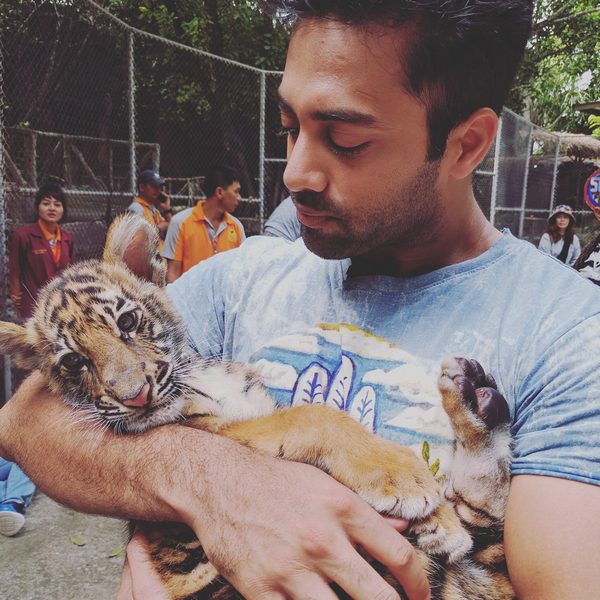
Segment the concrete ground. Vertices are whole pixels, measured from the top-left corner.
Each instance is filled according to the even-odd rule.
[[[25,527],[17,536],[10,538],[0,535],[0,600],[114,600],[124,556],[109,557],[123,546],[126,539],[126,528],[121,520],[85,515],[60,506],[38,491],[27,511]],[[74,542],[86,544],[77,546]]]

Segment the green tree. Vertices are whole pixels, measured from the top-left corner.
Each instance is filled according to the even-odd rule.
[[[535,123],[547,129],[589,133],[587,117],[573,109],[574,104],[598,100],[600,96],[600,81],[598,77],[600,70],[600,8],[595,0],[540,0],[536,3],[533,32],[524,61],[509,99],[508,106],[520,114],[525,114]]]

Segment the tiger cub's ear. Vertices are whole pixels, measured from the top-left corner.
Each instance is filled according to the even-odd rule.
[[[37,369],[40,361],[34,346],[30,340],[27,330],[23,327],[13,323],[0,321],[0,343],[1,353],[11,358],[11,360],[16,367],[27,370]]]
[[[140,278],[145,279],[161,287],[165,286],[166,267],[159,253],[159,246],[160,242],[157,229],[141,216],[127,212],[116,217],[108,231],[103,254],[103,262],[124,266]]]

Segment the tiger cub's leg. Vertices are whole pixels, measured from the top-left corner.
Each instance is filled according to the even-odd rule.
[[[471,547],[471,540],[454,511],[440,495],[439,486],[424,462],[409,449],[377,437],[345,413],[319,405],[306,405],[279,410],[268,416],[226,425],[218,433],[246,445],[280,458],[314,465],[328,473],[341,483],[353,490],[380,513],[403,518],[415,523],[417,542],[426,551],[455,559],[465,554]]]
[[[456,448],[453,464],[445,484],[444,495],[455,507],[458,515],[474,538],[473,560],[501,572],[504,564],[503,534],[505,510],[509,492],[512,449],[509,421],[510,417],[507,403],[497,390],[495,382],[476,361],[459,358],[443,362],[439,388],[442,394],[443,405],[452,422],[456,436]]]
[[[442,366],[442,373],[439,384],[443,406],[450,418],[456,435],[456,448],[452,469],[447,480],[445,496],[454,503],[461,517],[465,522],[482,527],[488,527],[503,522],[510,481],[510,468],[512,456],[512,448],[509,424],[509,409],[505,400],[497,390],[494,379],[485,373],[480,365],[475,361],[459,358],[445,361]]]

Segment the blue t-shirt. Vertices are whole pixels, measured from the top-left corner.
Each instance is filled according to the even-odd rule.
[[[509,404],[515,441],[514,474],[540,474],[600,484],[600,384],[595,357],[600,356],[600,291],[569,268],[505,231],[502,238],[479,257],[415,277],[347,276],[351,260],[323,260],[307,250],[301,238],[292,244],[273,238],[250,238],[242,247],[199,264],[166,289],[188,325],[191,346],[202,355],[253,363],[279,404],[288,405],[317,401],[346,410],[374,432],[421,452],[426,445],[430,462],[439,460],[443,472],[450,460],[453,435],[435,386],[441,360],[455,355],[477,359],[494,378]]]
[[[291,197],[288,196],[278,205],[270,216],[265,224],[264,231],[264,235],[279,237],[293,242],[301,236],[301,225],[297,217],[297,211]]]

